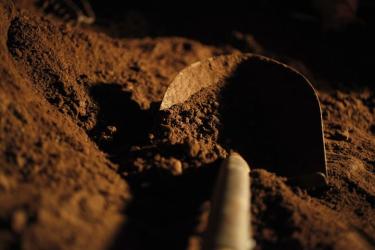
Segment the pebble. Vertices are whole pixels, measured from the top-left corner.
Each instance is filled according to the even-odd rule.
[[[15,159],[16,161],[17,166],[22,167],[24,167],[25,166],[27,161],[26,160],[22,155],[19,155],[17,154]]]
[[[173,158],[171,158],[170,163],[171,161],[172,174],[175,175],[181,175],[182,173],[182,164],[180,160]]]
[[[12,218],[11,225],[13,231],[19,233],[23,231],[26,226],[27,222],[27,215],[25,211],[21,210],[16,210],[13,214]]]
[[[154,157],[154,160],[157,161],[161,161],[161,159],[162,159],[160,154],[156,154]]]
[[[109,133],[114,134],[117,130],[118,129],[114,126],[107,126],[106,129]]]
[[[200,146],[198,142],[199,141],[194,140],[190,142],[189,145],[189,154],[193,157],[197,156],[200,150]]]

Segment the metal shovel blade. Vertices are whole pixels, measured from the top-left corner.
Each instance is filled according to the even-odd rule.
[[[207,87],[215,85],[222,86],[220,101],[220,120],[222,127],[220,132],[223,143],[231,149],[238,151],[253,168],[264,168],[277,174],[296,180],[300,185],[309,187],[318,186],[325,182],[326,170],[326,164],[320,104],[316,92],[311,84],[303,75],[287,65],[266,57],[250,54],[232,54],[212,58],[192,64],[180,72],[172,82],[166,92],[160,108],[162,110],[186,101],[194,94]]]

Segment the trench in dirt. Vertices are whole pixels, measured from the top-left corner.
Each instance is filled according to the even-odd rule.
[[[155,123],[155,119],[158,115],[158,104],[148,110],[142,110],[137,103],[131,100],[130,93],[124,92],[118,84],[95,84],[91,89],[91,94],[99,109],[97,124],[89,134],[102,151],[106,153],[111,161],[119,166],[118,174],[126,180],[130,187],[132,195],[132,201],[123,212],[129,219],[123,226],[116,237],[111,249],[121,249],[125,247],[132,249],[187,249],[189,238],[196,234],[201,234],[198,229],[202,210],[206,209],[205,202],[210,199],[214,179],[216,175],[217,163],[201,168],[190,169],[181,175],[176,176],[167,171],[163,171],[152,169],[141,172],[131,171],[129,158],[134,159],[131,148],[146,144]],[[144,155],[152,154],[156,147],[147,147],[140,152]],[[171,147],[169,154],[173,154],[174,147]]]

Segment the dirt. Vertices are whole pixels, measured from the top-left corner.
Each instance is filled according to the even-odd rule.
[[[373,86],[364,79],[364,74],[353,79],[338,60],[330,74],[325,74],[337,52],[327,55],[328,64],[314,64],[315,57],[296,57],[301,53],[282,53],[275,44],[274,53],[267,42],[256,44],[252,35],[235,34],[236,43],[201,43],[198,38],[163,36],[132,38],[114,36],[112,31],[122,27],[106,32],[103,26],[79,27],[48,16],[24,1],[0,1],[0,249],[199,249],[205,233],[211,193],[218,167],[229,150],[243,146],[221,135],[222,102],[219,88],[205,88],[184,103],[159,112],[160,104],[168,85],[180,70],[194,62],[221,54],[243,51],[255,51],[283,60],[308,76],[317,88],[323,111],[325,144],[327,152],[328,186],[323,189],[309,191],[290,185],[286,179],[269,169],[255,169],[251,171],[252,209],[252,224],[258,249],[375,249],[375,175],[375,94]],[[135,15],[145,25],[148,21],[140,15]],[[353,65],[365,65],[365,61],[354,61]],[[346,57],[358,54],[347,50]],[[140,26],[139,35],[148,30]],[[306,56],[314,53],[307,49]]]

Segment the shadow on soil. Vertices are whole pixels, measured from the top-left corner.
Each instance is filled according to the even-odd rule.
[[[125,178],[130,187],[133,199],[123,212],[127,218],[126,222],[115,237],[110,249],[185,249],[188,245],[189,236],[193,234],[197,226],[202,204],[210,198],[213,182],[215,178],[217,166],[206,166],[201,168],[185,171],[183,175],[173,176],[169,172],[158,169],[151,169],[147,171],[130,174]],[[131,147],[137,145],[145,145],[148,141],[148,134],[152,131],[154,119],[157,115],[158,109],[142,110],[136,102],[131,99],[130,93],[123,91],[119,85],[113,84],[99,84],[92,87],[91,94],[98,107],[98,122],[95,128],[89,134],[104,152],[108,153],[110,158],[114,163],[119,164],[119,172],[126,170]],[[143,151],[141,157],[147,157],[147,153],[152,154],[151,149]]]
[[[205,168],[195,169],[190,171],[181,176],[172,176],[168,173],[153,173],[139,174],[128,179],[134,198],[132,202],[124,212],[128,217],[128,221],[119,232],[112,245],[111,249],[186,249],[188,245],[189,236],[193,235],[199,221],[198,219],[201,211],[202,204],[210,198],[211,194],[212,180],[214,180],[216,168],[204,167]]]
[[[97,122],[96,126],[90,131],[90,135],[102,150],[110,155],[112,161],[118,162],[117,157],[121,157],[123,155],[134,145],[140,145],[146,142],[149,131],[151,131],[153,122],[152,114],[150,110],[142,110],[138,104],[131,99],[131,93],[122,90],[120,85],[114,84],[97,84],[91,88],[91,94],[98,107]]]

